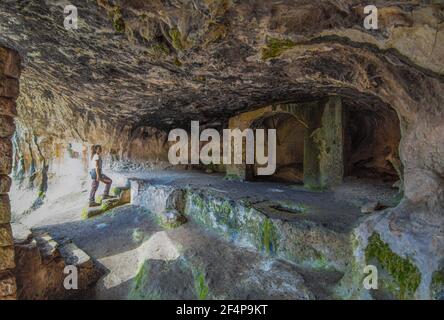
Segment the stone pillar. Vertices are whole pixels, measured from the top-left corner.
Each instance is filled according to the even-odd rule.
[[[15,269],[13,238],[10,223],[11,215],[9,198],[8,194],[11,184],[11,179],[8,175],[11,173],[13,152],[12,147],[11,138],[15,130],[14,120],[13,119],[16,115],[16,108],[15,101],[19,93],[20,59],[16,52],[0,47],[0,299],[16,299],[16,282],[13,270]]]
[[[304,138],[304,185],[309,188],[314,189],[323,189],[332,187],[342,182],[344,171],[344,166],[343,149],[344,145],[343,130],[343,115],[342,102],[340,97],[332,97],[318,103],[316,106],[307,106],[305,112],[305,117],[308,128],[306,128]]]

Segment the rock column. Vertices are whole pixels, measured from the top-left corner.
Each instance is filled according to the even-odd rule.
[[[343,149],[344,145],[343,130],[343,111],[341,97],[332,97],[320,102],[314,106],[307,106],[305,112],[305,118],[307,122],[307,126],[304,137],[304,185],[309,188],[316,189],[320,189],[329,188],[341,183],[344,175],[344,164]]]
[[[15,129],[14,118],[16,115],[16,106],[15,101],[18,96],[19,92],[20,60],[19,56],[16,52],[0,47],[0,299],[16,299],[16,282],[13,270],[15,269],[13,237],[10,224],[11,216],[11,211],[9,197],[8,193],[11,185],[11,179],[9,175],[12,169],[12,165],[13,151],[11,139]]]

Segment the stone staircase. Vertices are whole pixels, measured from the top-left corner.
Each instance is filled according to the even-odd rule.
[[[34,232],[19,224],[13,224],[14,238],[14,243],[16,255],[15,261],[17,266],[16,270],[17,288],[17,298],[26,300],[67,299],[80,299],[87,298],[90,294],[96,283],[103,274],[93,259],[73,242],[68,239],[62,241],[54,239],[51,234],[44,232]],[[65,279],[67,276],[64,269],[68,266],[74,267],[77,271],[77,290],[67,290],[64,285]]]
[[[91,218],[102,214],[114,208],[127,204],[131,203],[131,194],[129,186],[123,186],[121,187],[115,187],[111,190],[112,196],[111,198],[103,200],[99,199],[100,206],[94,207],[88,207],[83,209],[82,214],[82,218],[85,219]]]

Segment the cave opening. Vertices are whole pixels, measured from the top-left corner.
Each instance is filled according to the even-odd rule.
[[[231,127],[258,129],[276,129],[276,172],[270,176],[261,176],[257,174],[258,164],[247,165],[242,168],[228,167],[228,173],[236,173],[248,181],[278,182],[299,185],[315,190],[334,189],[345,185],[345,189],[351,185],[364,191],[368,188],[384,193],[391,193],[386,189],[402,190],[403,167],[399,155],[399,147],[401,136],[400,122],[396,111],[389,106],[376,103],[365,103],[343,97],[334,96],[310,102],[300,103],[290,103],[273,105],[237,115],[231,119]]]
[[[347,105],[344,109],[344,176],[395,184],[402,179],[402,165],[399,155],[399,147],[401,135],[399,118],[394,110],[390,108],[374,107],[365,107],[353,105]]]
[[[247,176],[249,180],[258,181],[270,181],[303,184],[304,141],[304,123],[291,114],[285,113],[278,113],[272,115],[264,116],[257,119],[251,125],[251,129],[265,129],[265,133],[269,129],[276,129],[276,170],[274,174],[270,176],[261,176],[257,174],[258,165],[247,165]]]

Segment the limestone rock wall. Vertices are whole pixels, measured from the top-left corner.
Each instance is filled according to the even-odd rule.
[[[14,133],[15,127],[13,118],[16,116],[16,109],[15,100],[19,93],[20,61],[19,55],[14,51],[0,47],[0,300],[5,299],[16,299],[16,283],[14,273],[15,264],[14,257],[14,246],[10,221],[11,217],[9,197],[8,194],[11,184],[11,179],[9,175],[12,169],[12,145],[11,138]]]

